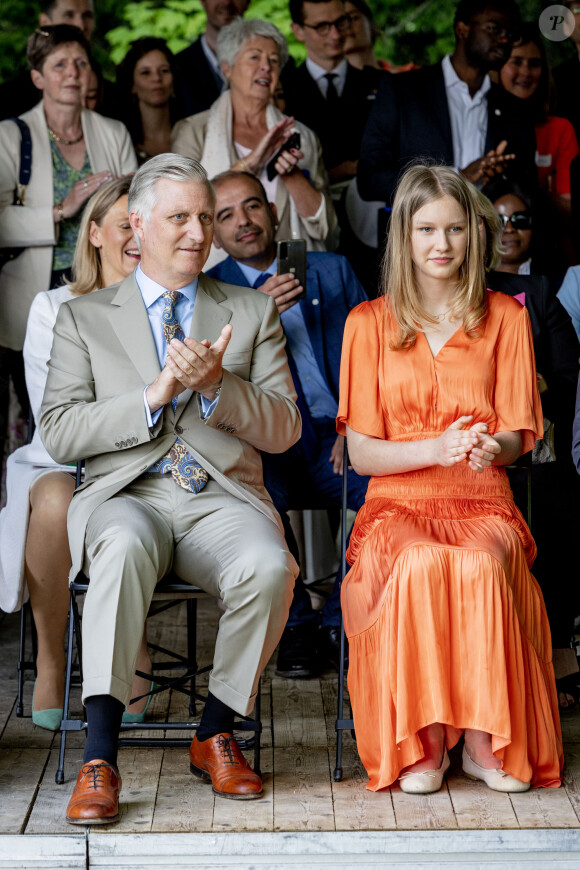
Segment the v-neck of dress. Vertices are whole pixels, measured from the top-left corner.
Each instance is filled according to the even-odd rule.
[[[440,354],[455,337],[459,331],[463,329],[463,325],[461,322],[454,331],[447,339],[444,343],[435,354],[434,354],[426,334],[423,330],[420,334],[424,337],[432,359],[436,361]]]

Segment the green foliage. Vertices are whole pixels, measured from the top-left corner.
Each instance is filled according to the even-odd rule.
[[[196,39],[205,30],[205,14],[199,0],[167,0],[162,4],[154,0],[132,0],[125,4],[122,13],[123,23],[108,32],[106,38],[111,48],[110,57],[114,64],[118,64],[123,58],[134,40],[142,36],[149,35],[164,38],[173,52],[180,51]],[[246,17],[266,20],[276,25],[288,40],[293,55],[298,61],[305,58],[305,47],[296,40],[292,32],[287,0],[255,0],[250,7]]]
[[[153,36],[165,39],[173,53],[179,52],[197,38],[205,29],[205,13],[199,0],[168,0],[161,6],[154,0],[139,0],[139,2],[128,2],[122,12],[124,23],[107,32],[106,39],[111,47],[110,58],[116,66],[124,57],[133,41],[144,36]]]

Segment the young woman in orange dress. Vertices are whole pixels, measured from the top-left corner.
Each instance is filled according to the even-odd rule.
[[[357,473],[372,476],[365,502],[356,519],[348,553],[351,569],[343,583],[342,604],[350,651],[349,682],[359,753],[369,775],[369,790],[380,790],[398,781],[406,792],[427,793],[439,790],[449,763],[447,752],[464,736],[463,772],[500,791],[525,791],[531,786],[560,786],[563,756],[548,623],[541,592],[530,571],[536,546],[513,498],[504,468],[533,447],[543,430],[528,312],[513,298],[486,290],[477,201],[470,185],[450,168],[420,165],[408,169],[400,182],[393,208],[383,274],[384,296],[354,308],[347,321],[343,345],[338,431],[347,435],[350,460]]]

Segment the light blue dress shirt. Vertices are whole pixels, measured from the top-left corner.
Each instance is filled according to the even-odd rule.
[[[167,345],[162,324],[162,314],[166,304],[161,295],[168,290],[144,274],[140,265],[136,268],[135,277],[145,305],[160,365],[164,368],[167,352]],[[175,306],[176,317],[182,327],[185,336],[189,336],[197,290],[198,278],[196,277],[192,282],[179,290],[180,295]],[[163,409],[159,409],[152,414],[146,399],[147,386],[144,391],[144,404],[149,428],[155,425]],[[205,418],[210,415],[218,400],[210,402],[201,396],[203,414]]]
[[[294,361],[306,403],[313,418],[335,418],[338,411],[338,406],[317,363],[300,305],[295,304],[280,315],[281,321],[290,351]],[[268,269],[261,271],[237,261],[238,266],[251,287],[263,272],[274,276],[277,271],[277,259],[275,259]]]

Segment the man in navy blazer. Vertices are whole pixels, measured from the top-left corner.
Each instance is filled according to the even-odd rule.
[[[206,30],[194,43],[176,55],[175,62],[175,85],[176,93],[183,106],[185,116],[190,116],[209,109],[225,88],[226,81],[216,57],[216,44],[217,36],[221,28],[236,18],[244,14],[251,0],[200,0],[207,14]]]
[[[249,173],[228,171],[213,179],[216,196],[214,243],[228,252],[228,257],[207,274],[226,283],[255,287],[276,300],[287,341],[287,350],[303,422],[302,437],[294,448],[275,457],[263,454],[265,484],[283,520],[290,550],[297,557],[297,548],[287,517],[287,510],[331,507],[340,503],[342,487],[341,477],[344,439],[336,434],[335,419],[338,404],[340,360],[344,327],[349,311],[367,297],[347,260],[343,256],[327,253],[308,253],[307,259],[306,297],[297,301],[303,289],[291,274],[276,275],[276,207],[270,203],[259,180]],[[339,649],[340,604],[338,582],[323,608],[320,632],[317,614],[313,611],[308,593],[300,579],[296,584],[288,622],[280,644],[277,666],[277,675],[291,677],[309,677],[315,675],[324,659],[337,667]],[[364,500],[368,481],[349,470],[349,507],[357,511]]]
[[[453,54],[436,65],[402,74],[384,76],[363,135],[357,178],[359,192],[363,199],[391,203],[400,173],[413,159],[426,158],[454,167],[473,183],[483,186],[493,177],[504,172],[536,182],[534,128],[524,114],[523,102],[489,81],[488,71],[500,69],[509,57],[519,19],[518,6],[511,0],[460,0],[455,17],[456,46]]]

